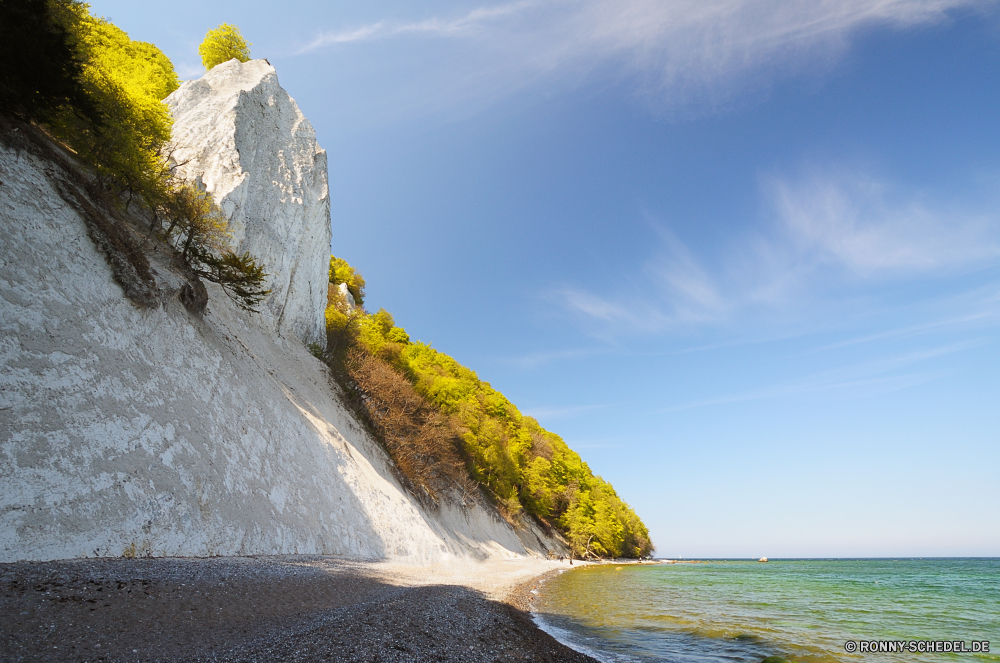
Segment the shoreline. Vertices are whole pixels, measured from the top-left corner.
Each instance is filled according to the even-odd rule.
[[[547,661],[591,663],[595,660],[561,643],[538,627],[530,613],[532,591],[551,576],[573,567],[563,562],[527,558],[414,565],[387,561],[375,562],[316,556],[261,556],[253,557],[114,559],[0,563],[0,661],[335,661]]]

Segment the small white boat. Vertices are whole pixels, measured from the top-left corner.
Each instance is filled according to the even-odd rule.
[[[757,561],[760,562],[768,562],[768,558],[766,557],[762,557]]]

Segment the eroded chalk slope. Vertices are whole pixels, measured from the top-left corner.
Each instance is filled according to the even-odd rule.
[[[394,480],[385,454],[352,420],[337,400],[324,366],[308,353],[300,339],[281,335],[256,316],[237,310],[217,287],[210,285],[210,301],[204,317],[190,315],[175,298],[182,281],[172,273],[162,249],[149,255],[165,305],[142,310],[125,298],[77,212],[61,198],[52,178],[59,176],[43,158],[0,145],[0,562],[128,554],[185,556],[308,553],[431,561],[460,557],[509,556],[530,551],[512,529],[479,505],[425,510]],[[549,547],[543,535],[520,532],[536,552]]]

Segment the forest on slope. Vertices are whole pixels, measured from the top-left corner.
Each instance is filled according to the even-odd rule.
[[[565,535],[575,555],[582,557],[643,557],[653,550],[646,526],[608,482],[593,473],[587,464],[559,436],[542,428],[534,418],[521,414],[515,405],[471,370],[427,343],[412,340],[384,308],[369,314],[363,308],[364,278],[343,259],[331,257],[327,318],[328,346],[322,357],[331,365],[353,408],[363,418],[394,459],[411,488],[433,500],[438,492],[451,489],[467,495],[474,486],[482,489],[510,522],[515,523],[522,513]]]
[[[79,183],[93,197],[113,211],[133,211],[149,219],[149,231],[175,249],[193,287],[186,306],[199,313],[208,299],[201,279],[218,283],[237,305],[252,312],[270,291],[263,289],[267,275],[250,254],[237,255],[229,246],[228,222],[205,190],[179,177],[169,151],[173,119],[163,100],[181,84],[170,60],[155,45],[133,40],[109,20],[91,15],[88,4],[75,0],[0,1],[0,56],[5,64],[0,70],[0,116],[8,137],[17,132],[11,122],[31,122],[75,153],[92,170],[92,178]],[[126,295],[139,306],[157,306],[156,287],[141,247],[135,246],[122,224],[99,214],[86,214],[89,230],[101,247]],[[202,46],[206,69],[231,56],[248,60],[249,52],[239,36],[212,30]]]
[[[409,489],[433,503],[445,494],[457,493],[463,501],[485,495],[513,525],[524,515],[564,534],[578,557],[640,557],[652,552],[647,528],[629,506],[561,438],[520,413],[512,403],[472,371],[424,342],[414,342],[384,309],[369,315],[363,308],[364,280],[345,261],[332,258],[327,316],[328,347],[314,350],[331,366],[349,404],[389,452]],[[89,6],[77,0],[0,0],[0,55],[7,65],[0,72],[0,122],[30,122],[77,153],[94,171],[86,190],[112,208],[133,208],[150,220],[149,230],[175,249],[195,287],[199,278],[219,283],[236,304],[252,312],[268,293],[263,286],[267,275],[252,256],[231,251],[226,221],[207,192],[176,176],[168,145],[173,121],[162,100],[180,85],[170,60],[154,45],[133,40],[110,21],[90,15]],[[91,234],[104,252],[127,296],[139,306],[156,306],[155,284],[142,250],[110,219],[88,214]],[[207,69],[233,57],[246,62],[249,48],[234,26],[224,25],[208,33],[200,51]],[[207,296],[202,284],[184,305],[203,311]],[[354,301],[353,307],[339,287],[342,283]]]

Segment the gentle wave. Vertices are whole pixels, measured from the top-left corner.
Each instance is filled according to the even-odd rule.
[[[557,639],[601,661],[639,661],[666,660],[681,663],[758,662],[770,654],[805,663],[909,661],[1000,661],[1000,559],[898,560],[778,560],[764,564],[742,561],[716,561],[667,565],[603,565],[577,569],[544,583],[536,604],[536,623]],[[845,642],[864,640],[992,640],[991,653],[982,654],[846,653]]]
[[[574,650],[591,657],[603,663],[630,663],[638,659],[625,655],[606,652],[594,647],[589,647],[581,642],[581,636],[571,631],[554,626],[539,613],[533,612],[532,617],[536,625],[543,631],[558,641]]]

